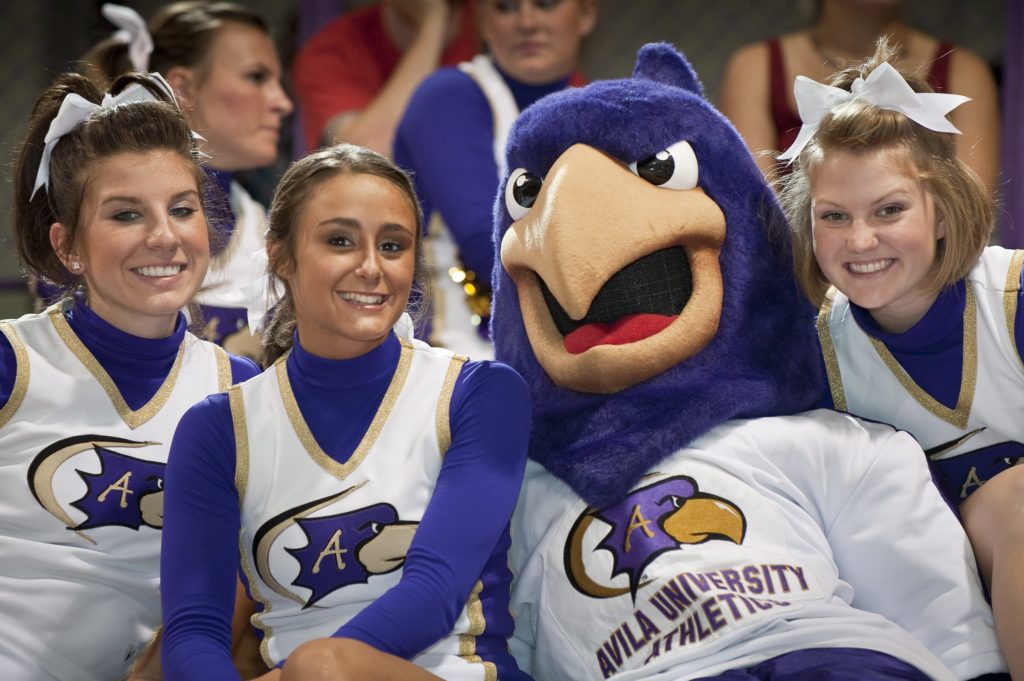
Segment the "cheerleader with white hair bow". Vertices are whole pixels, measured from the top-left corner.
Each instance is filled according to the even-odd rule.
[[[160,624],[159,571],[164,472],[171,435],[181,415],[194,402],[256,373],[256,366],[190,334],[182,311],[202,284],[209,261],[209,235],[196,142],[163,78],[136,74],[119,79],[105,96],[82,76],[64,74],[37,101],[17,159],[13,225],[19,253],[27,271],[62,285],[66,297],[44,312],[0,323],[0,572],[0,664],[6,677],[27,681],[123,679],[150,644]]]
[[[957,128],[945,118],[952,109],[969,103],[965,96],[933,93],[925,83],[890,66],[893,51],[883,39],[871,61],[841,71],[828,86],[798,76],[795,92],[803,124],[794,144],[779,159],[793,162],[794,172],[784,180],[782,201],[792,225],[796,274],[807,295],[819,306],[818,331],[833,407],[867,418],[888,422],[913,434],[928,453],[939,488],[959,511],[990,592],[999,642],[1014,678],[1024,678],[1024,583],[1019,578],[1019,566],[1024,558],[1024,467],[1015,466],[1024,460],[1024,314],[1021,310],[1024,252],[987,246],[994,221],[994,202],[977,175],[956,156]]]

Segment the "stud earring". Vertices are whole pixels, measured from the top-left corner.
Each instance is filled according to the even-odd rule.
[[[75,260],[74,259],[71,263],[71,270],[77,273],[81,268],[81,265],[79,261]]]

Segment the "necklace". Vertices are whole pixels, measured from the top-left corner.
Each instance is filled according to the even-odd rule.
[[[808,32],[808,38],[817,55],[821,60],[823,66],[834,71],[840,71],[853,64],[862,62],[873,52],[873,48],[864,56],[855,55],[845,56],[842,49],[829,48],[822,39],[819,27],[813,27]],[[889,41],[896,49],[896,61],[902,61],[907,54],[903,31],[889,33]]]

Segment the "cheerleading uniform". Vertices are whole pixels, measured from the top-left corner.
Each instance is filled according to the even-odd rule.
[[[834,406],[866,418],[889,422],[912,433],[929,454],[946,497],[958,503],[999,472],[1024,460],[1024,437],[1019,416],[1024,412],[1024,320],[1020,311],[1023,252],[989,246],[965,279],[941,293],[924,318],[904,334],[889,334],[878,328],[868,311],[854,305],[841,293],[832,288],[819,315],[818,329]]]
[[[169,679],[237,679],[226,638],[232,615],[232,581],[240,565],[252,596],[262,608],[253,621],[262,632],[261,652],[269,665],[280,664],[302,642],[331,635],[355,639],[418,664],[447,679],[524,679],[506,647],[513,625],[509,612],[508,523],[522,477],[529,426],[527,388],[516,374],[500,363],[476,362],[391,334],[381,346],[354,360],[327,360],[310,355],[299,344],[270,370],[226,395],[211,396],[188,413],[175,438],[169,481],[168,518],[163,557],[165,624],[162,661]]]
[[[187,333],[183,315],[168,339],[137,338],[112,327],[80,301],[64,310],[58,307],[0,324],[0,450],[0,633],[0,666],[7,677],[27,681],[106,681],[123,678],[152,637],[161,620],[158,573],[164,473],[171,436],[180,416],[196,401],[256,372],[255,366]]]
[[[260,341],[249,332],[247,305],[249,294],[246,288],[267,274],[266,259],[257,256],[265,252],[265,236],[267,225],[265,209],[227,172],[205,168],[220,189],[225,201],[211,203],[209,217],[214,236],[212,242],[210,266],[201,290],[195,297],[203,316],[203,338],[224,347],[232,353],[258,358]]]

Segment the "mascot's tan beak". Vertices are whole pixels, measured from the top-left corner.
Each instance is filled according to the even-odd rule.
[[[551,167],[532,207],[524,217],[511,225],[503,238],[500,251],[502,264],[517,286],[524,323],[534,354],[551,379],[560,386],[583,392],[612,394],[658,374],[701,351],[716,334],[722,309],[723,289],[718,254],[725,237],[725,214],[699,187],[687,190],[666,189],[651,184],[634,174],[622,163],[593,148],[577,143],[564,152]],[[604,295],[637,295],[636,288],[608,292],[609,279],[656,252],[690,274],[693,289],[682,308],[665,318],[665,326],[651,335],[618,343],[598,343],[582,351],[570,352],[553,316],[552,299],[570,324],[587,325],[587,315]],[[623,320],[605,320],[604,328],[645,313],[640,302]]]
[[[745,533],[745,520],[738,508],[729,502],[719,498],[699,494],[689,499],[674,513],[666,518],[663,523],[663,530],[681,544],[696,544],[715,539],[727,539],[737,544],[741,544]]]

